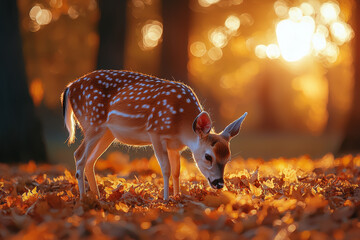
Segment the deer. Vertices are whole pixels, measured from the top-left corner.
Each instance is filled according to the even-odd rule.
[[[231,159],[230,146],[230,140],[238,134],[243,121],[247,115],[247,112],[231,123],[220,133],[215,132],[208,112],[204,111],[194,91],[188,86],[180,82],[167,80],[148,75],[130,71],[120,70],[97,70],[83,76],[68,84],[61,97],[65,125],[69,133],[68,144],[72,144],[75,140],[76,125],[80,128],[83,134],[83,140],[74,153],[76,169],[75,176],[78,182],[80,199],[84,198],[86,177],[91,191],[100,198],[100,194],[95,177],[94,167],[97,160],[115,140],[123,144],[134,146],[141,146],[152,145],[156,157],[160,166],[163,177],[163,200],[169,200],[169,179],[171,174],[173,182],[173,196],[179,195],[180,153],[188,147],[191,151],[197,167],[207,180],[210,186],[215,189],[221,189],[224,185],[224,167]]]

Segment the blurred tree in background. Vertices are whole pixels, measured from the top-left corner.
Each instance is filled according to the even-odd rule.
[[[161,12],[163,20],[163,39],[161,56],[161,77],[172,80],[173,79],[187,83],[188,83],[188,73],[187,69],[188,57],[188,47],[189,31],[190,17],[189,0],[184,0],[180,1],[176,0],[167,0],[162,2],[162,10]]]
[[[353,28],[355,32],[354,47],[354,69],[355,73],[354,76],[353,99],[350,112],[348,121],[345,130],[345,135],[339,151],[341,153],[358,153],[360,150],[360,35],[360,8],[359,4],[356,4],[353,17]]]
[[[34,160],[39,162],[46,160],[46,154],[41,124],[35,112],[34,105],[29,93],[22,49],[22,43],[19,28],[19,23],[17,2],[13,0],[3,0],[0,4],[0,85],[1,106],[0,135],[0,161],[12,163],[19,162],[26,162],[30,160]]]
[[[125,45],[126,35],[125,37],[126,29],[126,14],[127,0],[100,0],[98,4],[100,12],[100,17],[98,26],[99,40],[99,46],[97,62],[97,69],[123,69],[124,65],[124,57]]]

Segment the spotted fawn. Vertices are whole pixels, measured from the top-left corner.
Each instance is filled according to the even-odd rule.
[[[62,101],[66,128],[69,133],[69,145],[75,141],[75,126],[78,125],[82,130],[84,137],[82,142],[74,154],[76,165],[76,174],[81,199],[84,194],[84,181],[86,176],[91,190],[99,196],[99,190],[95,179],[94,168],[95,162],[115,139],[124,144],[137,146],[152,145],[163,174],[164,186],[164,200],[169,199],[169,178],[171,173],[173,180],[174,195],[179,195],[180,152],[187,147],[192,151],[194,158],[199,169],[209,182],[210,186],[216,189],[221,189],[224,185],[224,167],[230,159],[230,139],[239,133],[240,127],[247,114],[246,112],[239,118],[230,124],[219,134],[214,132],[209,114],[202,107],[197,97],[191,88],[179,82],[165,80],[147,75],[129,71],[107,70],[99,70],[85,75],[69,84],[62,95]]]

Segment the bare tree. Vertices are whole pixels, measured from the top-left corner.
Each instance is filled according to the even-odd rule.
[[[36,116],[34,106],[28,90],[22,48],[22,43],[19,28],[19,23],[17,1],[11,0],[3,0],[0,4],[0,85],[0,97],[1,107],[0,130],[0,162],[24,162],[32,159],[36,161],[46,161],[46,153],[41,124],[39,118]]]

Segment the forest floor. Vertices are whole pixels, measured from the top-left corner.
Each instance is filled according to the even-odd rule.
[[[225,169],[225,187],[221,190],[213,190],[196,168],[195,164],[182,159],[181,182],[181,196],[172,197],[169,201],[162,200],[162,190],[163,184],[160,169],[154,157],[150,159],[138,159],[130,162],[126,156],[116,152],[109,155],[106,160],[98,161],[96,168],[98,182],[101,195],[100,199],[89,193],[83,202],[79,200],[77,182],[73,174],[63,167],[56,165],[37,165],[32,162],[23,165],[11,166],[0,163],[0,239],[172,239],[305,239],[360,239],[360,156],[345,156],[341,158],[335,158],[330,154],[315,160],[307,156],[289,159],[280,158],[267,161],[260,159],[233,159]]]

